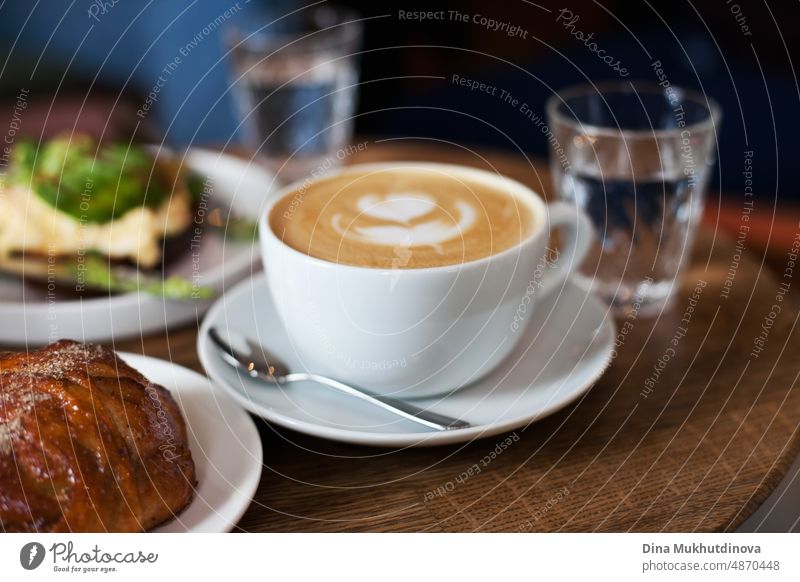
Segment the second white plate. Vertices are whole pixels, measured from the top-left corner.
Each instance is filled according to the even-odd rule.
[[[27,284],[17,277],[0,275],[0,343],[16,345],[40,345],[64,338],[87,341],[117,340],[176,327],[199,319],[212,303],[206,300],[172,301],[144,293],[129,293],[78,299],[63,299],[48,292],[44,285]],[[205,201],[212,206],[231,207],[237,215],[258,216],[260,207],[277,188],[274,176],[256,164],[210,150],[192,149],[185,155],[184,164],[210,181],[213,200]],[[221,233],[208,231],[204,233],[182,257],[168,267],[167,275],[177,274],[221,292],[260,268],[258,245],[253,242],[229,243]]]

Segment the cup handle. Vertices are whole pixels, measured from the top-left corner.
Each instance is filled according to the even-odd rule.
[[[589,250],[594,241],[594,227],[585,212],[576,206],[561,201],[547,204],[549,231],[561,226],[566,233],[566,240],[555,261],[548,264],[552,268],[546,269],[540,285],[540,297],[548,295],[556,289],[561,287],[565,281],[579,266]]]

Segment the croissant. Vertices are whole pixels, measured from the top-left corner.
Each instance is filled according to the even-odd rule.
[[[0,524],[5,532],[126,532],[147,530],[172,518],[190,503],[196,482],[195,471],[187,440],[185,423],[177,406],[167,390],[150,382],[103,346],[63,340],[37,351],[0,354]]]

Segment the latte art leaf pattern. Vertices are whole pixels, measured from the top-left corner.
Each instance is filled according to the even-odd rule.
[[[269,216],[270,226],[275,234],[291,247],[310,256],[337,263],[369,267],[395,269],[422,268],[458,264],[494,254],[514,246],[531,234],[534,220],[530,206],[513,195],[497,187],[432,170],[383,169],[366,173],[347,173],[319,180],[287,195],[276,204]]]
[[[402,193],[394,193],[384,196],[369,194],[360,197],[357,202],[357,208],[366,215],[378,218],[404,223],[408,223],[415,219],[431,213],[436,207],[436,201],[422,192],[404,192]]]
[[[342,237],[355,239],[367,244],[409,247],[430,246],[439,254],[444,253],[442,244],[452,239],[459,237],[471,227],[476,219],[476,211],[472,205],[460,200],[456,202],[458,217],[453,217],[455,222],[448,222],[435,217],[436,201],[423,194],[391,194],[385,197],[374,195],[366,195],[358,200],[357,205],[364,215],[386,221],[386,224],[358,226],[348,229],[343,225],[344,216],[338,213],[333,216],[333,227]]]

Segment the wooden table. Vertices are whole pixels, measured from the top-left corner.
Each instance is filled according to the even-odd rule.
[[[699,235],[692,262],[673,309],[654,320],[633,320],[610,369],[586,396],[574,405],[532,426],[514,432],[516,440],[478,474],[465,479],[459,477],[507,437],[495,437],[460,446],[398,451],[357,447],[312,438],[257,421],[264,445],[264,472],[255,500],[238,526],[245,531],[706,531],[732,530],[764,500],[798,453],[800,338],[796,326],[799,313],[793,297],[785,296],[774,319],[769,315],[783,281],[800,288],[800,263],[795,267],[794,280],[780,279],[764,268],[762,258],[744,253],[736,268],[728,298],[720,296],[734,260],[734,243],[727,236],[705,229]],[[492,168],[546,193],[550,181],[541,164],[520,155],[512,156],[415,143],[369,142],[366,150],[352,156],[349,162],[400,159],[447,161]],[[195,326],[162,336],[117,343],[115,347],[167,359],[201,371],[195,350]],[[688,330],[653,384],[654,370],[681,326]],[[701,289],[688,325],[684,322],[694,288]],[[767,335],[758,358],[751,354],[762,332]]]

